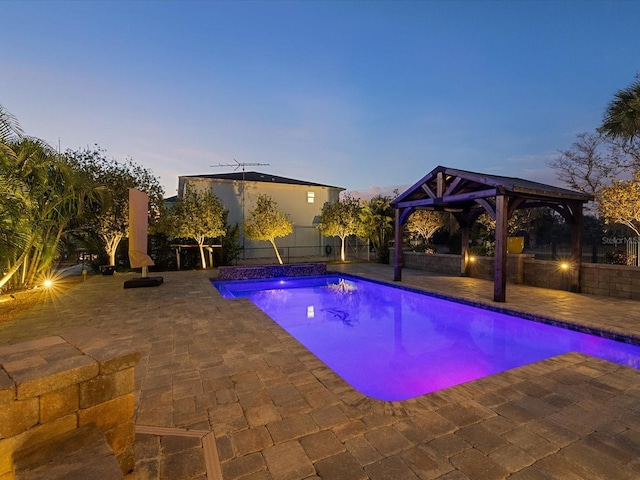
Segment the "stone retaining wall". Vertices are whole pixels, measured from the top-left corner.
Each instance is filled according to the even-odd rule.
[[[134,467],[134,367],[140,358],[140,354],[118,344],[100,340],[92,333],[88,341],[86,334],[56,336],[0,347],[0,480],[14,479],[13,454],[21,449],[43,442],[87,424],[94,423],[102,430],[117,459],[123,474],[132,471]]]
[[[631,266],[583,263],[581,268],[580,285],[582,293],[602,295],[619,298],[640,300],[640,268]],[[545,288],[564,290],[568,290],[569,280],[567,272],[560,269],[558,261],[536,260],[534,255],[530,254],[508,255],[507,260],[507,282]],[[461,256],[448,254],[429,254],[414,252],[404,252],[404,267],[450,275],[460,275]],[[493,280],[493,257],[476,257],[469,267],[469,276],[477,278]],[[394,250],[390,250],[390,263],[393,264]]]
[[[581,277],[581,292],[635,300],[640,300],[640,268],[632,266],[613,265],[601,264],[582,264]]]

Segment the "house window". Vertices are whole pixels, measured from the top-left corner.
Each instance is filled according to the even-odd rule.
[[[307,195],[307,199],[308,203],[314,203],[315,197],[315,193],[313,192],[308,192]]]

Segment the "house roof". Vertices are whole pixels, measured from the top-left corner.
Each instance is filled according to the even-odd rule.
[[[514,177],[508,177],[479,173],[451,168],[442,166],[438,166],[391,202],[395,207],[412,206],[457,206],[472,205],[478,200],[503,195],[541,201],[570,201],[587,202],[593,199],[592,195],[585,193],[544,184]],[[442,179],[439,187],[438,177]]]
[[[259,172],[249,171],[251,172],[238,172],[218,174],[194,175],[188,175],[183,177],[188,178],[202,178],[216,180],[243,181],[284,184],[306,186],[310,186],[332,188],[341,190],[345,190],[344,188],[305,181]]]

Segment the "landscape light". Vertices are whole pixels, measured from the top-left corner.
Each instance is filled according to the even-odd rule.
[[[477,257],[471,256],[469,258],[470,263],[471,262],[475,262],[476,258]]]
[[[569,268],[569,263],[567,262],[561,262],[560,265],[560,269],[564,271],[568,270]]]
[[[43,287],[47,288],[51,288],[53,285],[53,281],[51,279],[47,279],[43,281]]]

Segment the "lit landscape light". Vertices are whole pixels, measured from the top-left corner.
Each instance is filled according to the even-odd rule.
[[[50,279],[45,279],[43,282],[43,287],[47,288],[51,288],[53,285],[53,281]]]
[[[469,258],[470,263],[471,262],[475,262],[476,258],[477,257],[471,256]]]
[[[561,262],[559,266],[561,270],[565,271],[569,269],[569,263],[567,262]]]

